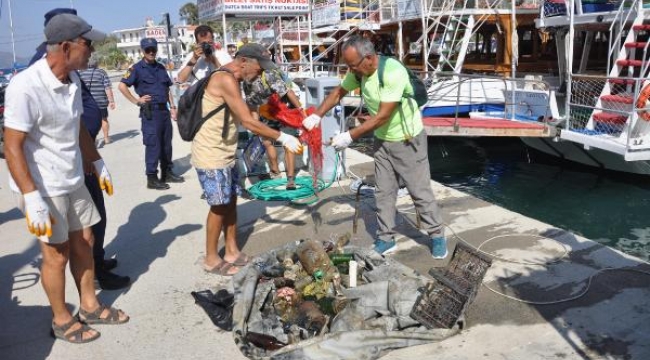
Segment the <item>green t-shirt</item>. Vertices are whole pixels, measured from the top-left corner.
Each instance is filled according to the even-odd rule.
[[[368,77],[363,76],[360,84],[353,72],[348,72],[341,85],[346,91],[351,91],[360,87],[365,104],[371,114],[376,115],[379,109],[380,102],[401,102],[402,111],[405,119],[403,121],[398,107],[392,114],[389,121],[374,131],[374,135],[381,140],[390,141],[402,141],[415,136],[423,130],[423,126],[420,111],[414,99],[409,97],[403,97],[404,92],[412,94],[413,90],[406,70],[401,63],[389,57],[386,61],[383,76],[383,87],[380,88],[378,70]]]

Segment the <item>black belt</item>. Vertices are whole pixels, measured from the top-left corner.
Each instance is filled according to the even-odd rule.
[[[153,109],[162,110],[168,110],[167,103],[155,103],[151,105]]]

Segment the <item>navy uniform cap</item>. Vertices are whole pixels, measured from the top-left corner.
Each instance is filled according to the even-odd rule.
[[[55,16],[61,14],[68,14],[77,15],[77,11],[75,9],[69,8],[56,8],[54,9],[49,11],[44,15],[45,19],[44,26],[47,26],[48,22]]]
[[[152,48],[157,48],[158,43],[157,42],[154,38],[144,38],[140,41],[140,45],[142,49]]]

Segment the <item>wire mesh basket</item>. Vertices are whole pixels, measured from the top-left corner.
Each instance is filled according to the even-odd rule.
[[[452,258],[446,268],[432,268],[428,273],[434,278],[422,292],[416,301],[410,315],[429,329],[438,327],[451,328],[458,322],[466,309],[474,299],[485,275],[492,262],[490,258],[462,243],[458,243],[456,247]]]
[[[429,329],[436,328],[452,328],[463,314],[468,303],[468,297],[454,287],[454,285],[444,278],[437,278],[429,282],[418,297],[410,314],[411,317],[419,322]]]
[[[492,260],[487,256],[460,242],[456,246],[453,256],[447,267],[443,268],[432,268],[428,273],[436,278],[445,278],[452,282],[457,289],[472,300],[476,292],[480,286],[487,269],[491,266]]]

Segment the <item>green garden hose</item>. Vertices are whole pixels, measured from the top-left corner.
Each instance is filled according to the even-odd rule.
[[[294,204],[303,205],[311,204],[318,201],[319,199],[317,194],[331,186],[334,181],[335,181],[339,163],[339,155],[337,151],[335,161],[335,165],[332,177],[329,183],[325,183],[322,179],[317,179],[316,190],[313,186],[313,180],[311,176],[300,176],[295,178],[296,190],[286,190],[287,179],[269,179],[258,182],[247,189],[250,195],[255,199],[267,201],[289,201]]]

